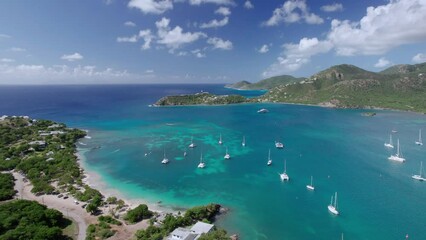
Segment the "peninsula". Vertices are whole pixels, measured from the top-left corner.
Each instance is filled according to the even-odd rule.
[[[199,94],[179,96],[168,96],[161,99],[156,103],[157,106],[174,105],[195,105],[202,104],[207,105],[218,104],[241,103],[249,102],[254,103],[258,102],[306,104],[340,108],[377,108],[392,109],[426,113],[426,68],[426,63],[412,65],[396,65],[380,72],[371,72],[349,64],[337,65],[317,73],[308,78],[296,78],[288,75],[266,79],[254,84],[245,81],[227,85],[224,87],[238,89],[268,89],[266,93],[260,97],[248,99],[238,95],[226,96],[220,96]]]

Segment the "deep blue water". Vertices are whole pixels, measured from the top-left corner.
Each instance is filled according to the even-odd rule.
[[[194,93],[203,90],[218,94],[240,93],[251,97],[261,93],[255,91],[249,92],[226,89],[221,85],[111,85],[107,86],[0,86],[0,115],[28,115],[34,118],[43,118],[63,122],[73,127],[88,129],[92,139],[83,139],[88,168],[100,174],[108,185],[123,192],[129,198],[142,198],[173,207],[187,207],[214,202],[220,203],[232,210],[217,223],[232,233],[237,232],[245,239],[340,239],[341,233],[345,233],[345,239],[404,239],[407,233],[411,239],[426,239],[425,217],[426,207],[426,183],[413,181],[410,176],[419,172],[420,161],[426,160],[426,147],[413,145],[419,129],[426,127],[426,115],[394,111],[379,111],[375,117],[361,117],[362,110],[347,110],[283,104],[251,104],[224,106],[202,106],[157,108],[148,106],[164,95]],[[408,161],[403,164],[391,162],[386,158],[392,153],[383,146],[392,129],[398,129],[393,140],[400,139],[403,152]],[[336,217],[329,214],[327,208],[331,196],[336,190],[339,194],[339,204],[341,215]],[[287,160],[287,171],[291,178],[290,182],[280,183],[278,173],[282,171]],[[308,192],[305,187],[313,174],[316,192]],[[196,168],[202,151],[207,166],[204,170]],[[283,141],[287,147],[282,150],[274,149],[275,140]],[[274,165],[266,167],[268,149],[270,149]],[[165,152],[171,163],[166,166],[159,164]],[[198,145],[196,149],[187,149],[191,136]],[[224,161],[225,146],[229,149],[232,159]],[[257,114],[257,110],[264,107],[271,111],[267,114]],[[216,144],[220,133],[223,137],[223,146]],[[241,147],[241,138],[246,137],[247,147]],[[184,159],[182,152],[186,149],[189,155]]]

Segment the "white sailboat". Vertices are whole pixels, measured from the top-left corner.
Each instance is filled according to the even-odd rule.
[[[163,160],[160,162],[163,164],[168,164],[169,162],[168,157],[167,159],[165,151],[164,149]]]
[[[185,158],[187,156],[187,152],[185,148],[183,155]]]
[[[229,153],[228,152],[228,147],[226,147],[226,153],[224,157],[224,159],[230,159],[231,157]]]
[[[284,172],[280,174],[281,173],[279,173],[281,181],[289,181],[289,177],[286,172],[286,161],[283,163],[285,163]]]
[[[243,137],[242,144],[241,142],[242,147],[245,147],[246,146],[245,137],[244,135]]]
[[[268,157],[267,166],[270,166],[272,163],[271,154],[271,150],[269,149]]]
[[[196,146],[194,142],[193,144],[193,138],[191,135],[191,143],[189,144],[189,148],[195,148]]]
[[[220,137],[218,143],[218,144],[222,145],[223,144],[222,139],[222,135],[220,133]]]
[[[280,149],[284,148],[284,144],[280,142],[275,141],[275,147],[279,149]]]
[[[420,171],[419,175],[413,175],[412,178],[416,180],[422,181],[426,181],[426,177],[425,179],[422,175],[423,170],[422,163],[421,161],[420,166]]]
[[[335,192],[334,200],[334,204],[333,201],[333,197],[332,195],[330,205],[328,205],[328,209],[332,214],[339,215],[339,212],[337,206],[337,192]]]
[[[200,163],[198,164],[198,168],[204,168],[205,167],[205,163],[203,161],[203,157],[201,152]]]
[[[422,141],[421,132],[421,128],[419,131],[419,137],[418,141],[415,142],[416,145],[421,145],[419,146],[423,145]]]
[[[384,146],[388,148],[394,148],[393,142],[392,139],[392,134],[390,134],[390,136],[389,143],[384,143]]]
[[[309,190],[310,190],[314,191],[315,189],[315,187],[313,185],[313,176],[311,176],[311,180],[310,184],[305,187]]]
[[[406,161],[405,158],[404,159],[400,150],[399,139],[397,141],[397,153],[394,155],[392,155],[387,159],[399,162],[404,162]]]

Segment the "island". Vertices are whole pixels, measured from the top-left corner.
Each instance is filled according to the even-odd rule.
[[[243,103],[248,101],[248,99],[242,96],[238,95],[216,95],[204,92],[200,92],[202,93],[190,94],[186,95],[168,96],[162,98],[155,103],[154,106],[168,106],[189,105],[217,105],[232,104]]]
[[[182,212],[153,212],[144,202],[133,206],[114,196],[105,196],[99,191],[89,186],[86,182],[86,175],[80,164],[76,146],[81,138],[87,137],[87,131],[68,127],[64,124],[48,120],[32,119],[27,116],[1,116],[0,122],[0,239],[85,239],[89,240],[110,238],[119,239],[131,239],[152,240],[162,239],[170,235],[175,230],[180,233],[189,233],[201,240],[226,239],[231,239],[223,229],[216,228],[213,223],[217,215],[227,212],[222,206],[214,203],[203,206],[194,207]]]
[[[191,95],[167,96],[157,101],[156,106],[179,105],[205,105],[239,103],[285,103],[315,105],[319,106],[339,108],[386,109],[391,109],[426,113],[426,63],[411,65],[406,64],[393,66],[381,72],[371,72],[353,65],[346,64],[336,65],[315,74],[308,78],[298,78],[286,75],[265,79],[256,83],[250,83],[246,81],[226,85],[225,87],[241,90],[262,89],[268,89],[264,95],[249,99],[236,95],[219,96],[199,93]]]

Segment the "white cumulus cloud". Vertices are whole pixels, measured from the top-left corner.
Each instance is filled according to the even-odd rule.
[[[130,37],[117,37],[116,41],[120,43],[125,42],[134,43],[138,41],[138,36],[136,35],[134,35]]]
[[[64,54],[61,58],[62,60],[66,60],[71,62],[83,59],[83,56],[80,54],[76,52],[77,53],[70,54],[68,55]]]
[[[245,0],[244,7],[244,8],[249,9],[253,9],[254,7],[254,5],[248,0],[246,2]]]
[[[305,0],[297,0],[293,1],[291,0],[287,0],[281,7],[274,10],[272,15],[267,21],[262,24],[268,26],[275,26],[281,23],[293,23],[302,21],[302,20],[309,24],[321,24],[325,21],[320,17],[314,13],[310,13],[307,5]]]
[[[161,14],[169,10],[173,9],[173,2],[170,0],[130,0],[129,4],[128,2],[128,7],[131,8],[136,8],[146,14]]]
[[[124,24],[124,26],[131,27],[136,27],[136,24],[134,22],[130,21],[126,21]]]
[[[169,48],[173,52],[174,50],[179,48],[183,45],[194,42],[201,38],[206,37],[206,34],[201,32],[193,32],[195,33],[187,32],[183,32],[183,29],[179,26],[174,27],[173,29],[169,26],[170,20],[163,17],[161,20],[156,22],[158,39],[156,43],[162,44]]]
[[[144,40],[144,44],[141,47],[142,50],[146,50],[151,48],[151,43],[154,38],[155,37],[151,34],[151,30],[149,29],[145,29],[147,30],[141,30],[139,33],[139,37],[143,39]]]
[[[390,61],[383,57],[382,58],[381,57],[375,65],[373,66],[377,68],[382,68],[390,65],[391,63]]]
[[[227,16],[231,14],[231,12],[229,8],[227,7],[220,7],[214,12],[217,14],[224,15],[222,16]]]
[[[211,3],[221,5],[235,5],[234,1],[232,0],[189,0],[189,3],[192,5],[198,5],[206,3]]]
[[[229,19],[228,17],[224,17],[222,20],[218,20],[214,19],[210,21],[207,23],[202,23],[200,26],[200,28],[215,28],[222,27],[228,24]]]
[[[271,76],[295,71],[305,64],[309,62],[312,56],[334,50],[337,55],[344,56],[367,55],[382,55],[396,47],[407,44],[417,43],[426,41],[426,0],[392,0],[388,4],[375,7],[368,7],[365,16],[358,21],[340,20],[334,19],[331,23],[331,27],[323,40],[302,38],[296,49],[295,44],[284,44],[284,50],[281,55],[263,74],[265,76]],[[307,46],[306,42],[316,43],[313,45],[318,45],[318,49],[307,48],[311,51],[303,51],[303,45]],[[419,61],[423,55],[420,55],[412,60]]]
[[[194,49],[196,50],[192,50],[191,53],[193,54],[198,58],[202,58],[206,57],[205,53],[204,53],[199,49]]]
[[[213,49],[231,50],[233,47],[233,46],[232,42],[228,40],[224,40],[220,38],[216,37],[212,37],[214,38],[209,38],[207,41],[207,43],[213,45]]]
[[[377,7],[368,7],[366,15],[358,22],[333,20],[331,24],[331,29],[328,35],[328,39],[335,45],[335,49],[338,55],[348,56],[357,55],[380,55],[398,46],[411,43],[422,42],[426,40],[426,1],[412,0],[394,0],[386,5],[382,5]]]
[[[415,63],[421,63],[426,62],[426,54],[420,53],[416,54],[412,59],[412,61]]]
[[[343,11],[343,5],[340,3],[332,3],[334,4],[326,5],[322,6],[320,9],[325,12],[332,12]]]
[[[333,47],[331,43],[327,41],[321,41],[316,38],[302,38],[297,45],[292,43],[283,45],[284,50],[281,56],[277,58],[276,62],[271,65],[262,75],[265,77],[269,77],[279,75],[290,72],[296,71],[305,64],[309,62],[311,57],[315,55],[320,53],[324,53],[330,51]]]
[[[269,46],[266,44],[262,45],[262,47],[257,51],[260,53],[267,53],[269,50]]]

